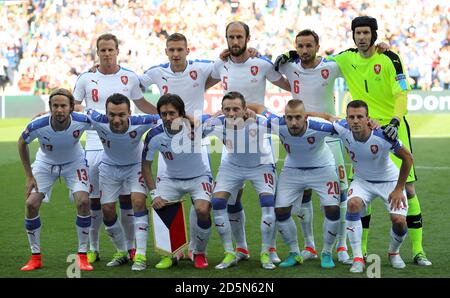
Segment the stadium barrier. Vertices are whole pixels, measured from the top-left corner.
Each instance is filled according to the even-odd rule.
[[[9,118],[27,118],[35,116],[37,113],[48,110],[48,95],[36,96],[32,95],[14,96],[7,96],[1,96],[0,114],[2,119]],[[450,91],[413,91],[408,94],[408,110],[410,114],[429,114],[433,113],[450,114]],[[290,93],[284,92],[268,92],[265,99],[266,105],[272,110],[276,112],[282,113],[286,103],[291,97]],[[205,113],[213,113],[221,108],[222,90],[209,90],[205,97]],[[336,93],[335,99],[337,98],[336,106],[337,114],[342,115],[345,110],[346,105],[351,98],[348,92]],[[149,101],[156,105],[159,95],[154,93],[145,93],[144,97]]]

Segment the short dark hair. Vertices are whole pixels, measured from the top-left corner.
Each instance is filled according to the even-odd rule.
[[[185,109],[185,105],[183,101],[180,96],[179,96],[175,94],[167,93],[160,97],[157,103],[157,108],[158,114],[160,114],[160,110],[163,105],[167,105],[170,104],[175,107],[175,108],[178,112],[180,116],[185,117],[186,115]]]
[[[98,51],[99,46],[99,42],[102,40],[112,40],[116,43],[115,44],[117,50],[119,47],[119,43],[118,38],[114,35],[110,33],[106,33],[101,35],[97,38],[96,45]]]
[[[250,31],[249,26],[245,23],[241,21],[232,21],[234,22],[230,22],[226,27],[225,37],[226,35],[227,37],[228,28],[233,24],[240,24],[244,29],[246,34],[245,38],[246,38],[250,35]]]
[[[246,107],[246,102],[244,97],[241,93],[234,91],[232,91],[227,93],[223,96],[222,103],[222,108],[223,106],[223,102],[226,100],[240,99],[243,107]]]
[[[67,97],[69,99],[69,103],[72,108],[73,108],[75,104],[75,100],[73,94],[68,90],[64,88],[56,88],[58,89],[54,89],[49,96],[49,107],[51,107],[51,100],[54,96],[58,96],[59,95]]]
[[[119,93],[114,93],[107,98],[105,106],[105,109],[107,109],[108,104],[111,103],[115,105],[119,105],[125,103],[127,106],[129,110],[130,108],[130,101],[127,96],[124,95]]]
[[[292,108],[296,108],[298,106],[304,106],[304,102],[302,100],[298,99],[292,99],[287,102],[286,107]]]
[[[167,44],[172,41],[184,41],[187,47],[187,39],[183,34],[179,33],[174,33],[167,37],[166,44],[166,48],[167,46]]]
[[[365,108],[366,112],[366,116],[368,116],[369,112],[368,111],[368,106],[366,102],[362,100],[353,100],[348,103],[347,106],[346,110],[348,111],[349,108]]]
[[[301,36],[313,36],[316,43],[317,44],[319,44],[319,38],[318,34],[314,31],[310,29],[304,29],[297,34],[295,39],[296,39]]]

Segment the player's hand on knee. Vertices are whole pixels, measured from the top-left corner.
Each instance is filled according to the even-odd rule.
[[[388,125],[382,126],[381,129],[383,129],[383,133],[390,141],[394,141],[397,140],[398,136],[398,128],[400,124],[399,120],[397,118],[393,118]]]
[[[167,205],[167,201],[158,196],[159,197],[154,198],[153,202],[152,203],[152,207],[156,210],[157,210],[166,206]]]
[[[39,192],[36,180],[35,180],[34,176],[30,176],[32,177],[28,177],[26,183],[26,189],[25,198],[28,198],[31,193],[31,192],[33,189],[34,188],[36,192]]]
[[[275,71],[278,71],[281,64],[285,64],[287,62],[291,62],[298,58],[299,58],[299,56],[297,52],[293,50],[290,51],[282,54],[277,57],[275,61],[274,66]]]
[[[89,71],[89,72],[94,73],[96,73],[97,69],[100,65],[98,64],[96,64],[90,68]]]
[[[404,208],[406,208],[407,204],[406,202],[406,198],[404,195],[402,190],[394,190],[394,191],[390,193],[388,201],[389,201],[391,208],[391,210],[398,210]]]

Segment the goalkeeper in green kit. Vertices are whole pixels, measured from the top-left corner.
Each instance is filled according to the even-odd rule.
[[[399,138],[405,147],[412,152],[409,127],[405,117],[407,113],[407,94],[411,89],[410,85],[407,80],[407,74],[399,55],[389,50],[379,54],[374,44],[377,38],[377,31],[378,27],[376,19],[368,16],[361,16],[353,19],[351,26],[354,41],[357,48],[347,50],[327,59],[336,61],[347,82],[352,99],[364,100],[368,104],[370,117],[380,122],[384,133],[388,138],[393,139]],[[425,255],[422,245],[422,219],[419,201],[415,191],[414,182],[417,178],[413,166],[406,184],[408,203],[407,224],[412,243],[414,263],[423,266],[428,266],[432,265]],[[362,246],[363,254],[367,255],[367,240],[371,209],[368,205],[367,216],[361,218],[363,229]],[[292,51],[283,55],[282,62],[294,60],[296,52]],[[398,167],[401,165],[401,160],[391,154],[391,158]]]

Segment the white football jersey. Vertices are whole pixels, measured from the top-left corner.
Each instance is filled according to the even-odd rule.
[[[325,112],[335,116],[334,82],[336,78],[343,77],[339,67],[336,62],[322,58],[319,64],[314,69],[306,69],[302,67],[300,59],[280,65],[280,73],[284,74],[290,83],[292,97],[295,99],[300,99],[304,102],[306,111],[313,112]]]
[[[266,126],[267,118],[260,115],[257,115],[256,121],[246,121],[243,129],[239,129],[227,128],[226,117],[223,115],[211,118],[205,121],[204,126],[204,134],[208,135],[212,134],[218,137],[223,143],[227,150],[227,154],[222,158],[222,162],[229,162],[235,166],[244,167],[256,167],[265,164],[274,164],[274,159],[272,151],[270,134]]]
[[[294,136],[290,134],[284,117],[277,116],[273,114],[270,114],[268,123],[272,133],[279,135],[280,140],[284,147],[287,154],[284,164],[284,167],[305,169],[306,168],[315,168],[335,165],[335,159],[329,147],[325,142],[325,137],[335,134],[335,131],[331,122],[321,118],[313,117],[307,117],[307,128],[303,135],[299,136]]]
[[[139,80],[137,75],[132,71],[122,67],[120,67],[119,71],[113,74],[102,74],[98,69],[95,73],[89,72],[82,73],[78,78],[73,93],[76,101],[85,102],[86,108],[94,109],[98,111],[105,111],[106,98],[115,93],[119,93],[125,95],[131,100],[138,100],[144,97],[139,85]],[[103,148],[96,132],[91,130],[86,132],[86,141],[85,150],[102,150]]]
[[[212,74],[213,79],[220,79],[222,83],[222,87],[225,93],[233,91],[239,92],[244,95],[245,100],[249,103],[257,103],[264,104],[266,87],[266,79],[272,82],[278,81],[282,77],[280,73],[274,70],[272,62],[266,57],[259,57],[255,58],[249,58],[243,63],[233,63],[230,58],[225,62],[221,60],[216,60]]]
[[[185,104],[185,109],[187,114],[194,115],[196,112],[198,116],[203,113],[204,105],[205,84],[211,73],[213,68],[213,61],[207,60],[188,60],[188,64],[186,68],[183,72],[173,72],[170,67],[170,63],[154,66],[145,71],[143,75],[138,77],[141,83],[146,88],[153,84],[157,85],[161,95],[168,93],[176,94],[180,96]]]
[[[103,146],[104,151],[102,155],[102,163],[110,165],[116,165],[120,166],[131,165],[142,162],[141,161],[143,146],[142,137],[145,132],[156,126],[159,119],[160,119],[159,115],[148,115],[130,116],[128,130],[122,134],[115,133],[111,131],[107,116],[94,110],[88,110],[87,114],[92,123],[93,128],[96,130]]]
[[[79,113],[73,112],[71,115],[71,122],[68,128],[63,131],[55,131],[51,125],[51,115],[46,115],[42,116],[30,122],[25,130],[22,134],[22,137],[26,143],[30,143],[37,138],[40,145],[36,155],[36,160],[44,162],[53,165],[60,165],[70,163],[83,157],[83,152],[82,147],[79,141],[83,132],[91,126],[90,122],[87,116]]]
[[[142,155],[143,159],[151,161],[154,159],[155,152],[159,151],[165,160],[167,177],[175,179],[189,179],[205,175],[209,175],[210,171],[203,162],[200,139],[196,147],[195,142],[187,134],[187,130],[184,128],[178,133],[174,135],[169,134],[162,123],[160,125],[149,131],[146,136],[144,143],[144,150]]]
[[[397,181],[399,176],[399,170],[392,161],[390,157],[390,152],[394,153],[402,147],[401,141],[390,141],[386,139],[381,129],[373,130],[369,139],[364,143],[355,140],[346,119],[332,123],[334,127],[346,148],[353,165],[354,176],[370,182],[382,182]]]

